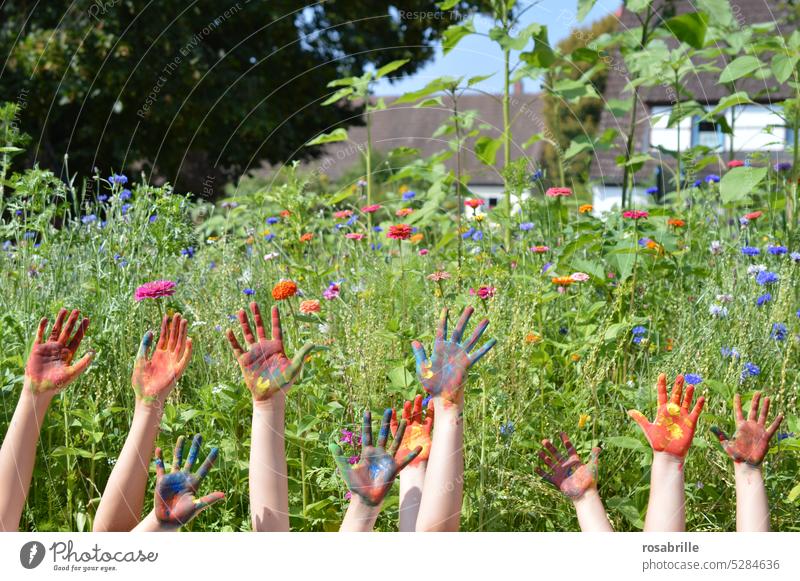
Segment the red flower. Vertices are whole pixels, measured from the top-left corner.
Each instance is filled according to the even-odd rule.
[[[382,207],[378,204],[375,204],[371,205],[365,206],[361,208],[361,211],[365,213],[373,213],[378,211]]]
[[[288,210],[282,210],[279,215],[284,218],[288,218],[291,214],[292,213]]]
[[[623,212],[623,217],[629,219],[637,220],[639,219],[646,218],[650,215],[647,211],[633,210],[630,210]]]
[[[351,217],[353,213],[351,210],[341,210],[343,211],[338,211],[333,214],[334,218],[338,219],[339,220],[346,219]]]
[[[744,215],[744,217],[748,220],[754,220],[762,216],[763,212],[759,211],[755,211]]]
[[[158,280],[146,283],[138,287],[135,292],[135,299],[137,302],[146,299],[153,299],[171,296],[174,294],[176,285],[175,282],[167,280]]]
[[[684,227],[686,224],[684,220],[675,218],[671,218],[667,220],[667,224],[674,227],[679,228]]]
[[[473,199],[468,199],[464,201],[464,205],[473,209],[476,209],[481,206],[485,205],[485,200],[478,198],[471,198]]]
[[[727,163],[727,167],[730,168],[741,167],[745,165],[745,162],[741,160],[732,160]]]
[[[413,212],[413,208],[401,208],[396,211],[396,216],[401,217],[405,217],[409,215]]]
[[[301,236],[299,240],[302,242],[307,242],[313,239],[313,233],[306,233],[302,235]]]
[[[571,196],[573,192],[570,188],[564,187],[551,187],[545,192],[546,196],[551,197],[564,197]]]
[[[412,229],[410,225],[406,224],[399,224],[390,226],[387,233],[387,237],[391,239],[402,240],[406,240],[410,238],[412,234]]]
[[[346,232],[345,237],[352,240],[360,240],[364,238],[366,236],[362,233],[347,233]]]
[[[474,296],[476,295],[483,300],[486,300],[495,296],[496,288],[492,286],[485,285],[480,287],[476,290],[471,288],[470,291],[470,295]]]

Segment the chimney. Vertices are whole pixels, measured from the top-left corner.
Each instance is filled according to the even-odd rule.
[[[523,81],[519,80],[515,82],[513,92],[514,96],[520,96],[524,94],[524,90]]]

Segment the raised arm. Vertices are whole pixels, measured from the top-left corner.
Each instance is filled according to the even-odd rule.
[[[187,321],[177,314],[170,321],[167,316],[163,317],[158,343],[150,355],[154,337],[152,331],[147,331],[142,339],[135,361],[131,380],[136,399],[133,421],[121,453],[113,469],[101,498],[93,526],[94,532],[121,531],[130,531],[140,522],[148,476],[148,466],[159,431],[164,404],[169,394],[186,369],[192,353],[192,340],[187,337]]]
[[[183,465],[183,453],[185,440],[183,436],[179,437],[175,447],[171,472],[166,474],[160,447],[156,449],[156,480],[154,502],[154,508],[134,530],[136,532],[174,532],[197,516],[201,512],[213,504],[224,499],[224,492],[213,492],[198,499],[195,495],[204,479],[212,468],[218,456],[218,449],[213,447],[197,472],[192,474],[191,470],[197,459],[203,438],[198,433],[194,438],[185,465]]]
[[[737,392],[734,397],[734,410],[736,422],[736,431],[731,439],[719,428],[715,426],[710,429],[717,436],[725,452],[733,459],[736,487],[736,523],[738,532],[766,532],[770,530],[768,501],[763,479],[761,466],[769,447],[769,442],[776,432],[783,419],[783,415],[779,414],[768,427],[766,426],[770,404],[770,398],[766,396],[759,414],[760,391],[753,395],[748,418],[745,420],[742,409],[741,398]]]
[[[693,400],[694,386],[688,385],[683,395],[683,387],[684,379],[682,375],[677,376],[670,399],[667,399],[666,382],[666,375],[661,373],[657,381],[657,395],[658,407],[655,421],[651,424],[642,413],[636,410],[631,410],[627,413],[635,420],[644,433],[654,452],[651,470],[651,486],[644,531],[679,532],[685,530],[684,461],[692,442],[698,419],[706,399],[700,396],[690,413],[689,409]]]
[[[405,401],[401,418],[406,422],[406,429],[399,448],[394,459],[399,462],[413,450],[420,446],[421,452],[403,471],[399,476],[400,486],[399,532],[412,532],[416,530],[416,525],[420,503],[422,496],[427,465],[431,447],[431,435],[434,419],[434,410],[432,398],[428,403],[427,409],[423,411],[423,395],[417,395],[413,401]],[[396,410],[392,410],[391,428],[392,434],[396,439],[399,426]]]
[[[537,467],[535,471],[539,476],[549,481],[573,502],[582,532],[613,532],[597,488],[598,460],[601,450],[598,446],[591,450],[588,464],[582,463],[576,449],[566,433],[562,432],[560,436],[567,453],[566,457],[562,455],[549,439],[542,441],[543,449],[539,453],[539,457],[548,468],[547,472]]]
[[[364,415],[364,423],[362,433],[362,451],[358,462],[351,466],[341,447],[334,443],[329,446],[344,481],[352,494],[350,503],[340,529],[341,532],[366,532],[371,531],[380,512],[382,503],[398,474],[422,452],[421,446],[416,448],[397,461],[398,454],[406,427],[405,419],[399,422],[391,449],[386,450],[393,409],[387,409],[383,416],[377,445],[373,447],[371,413],[368,409]]]
[[[54,396],[79,377],[90,364],[95,354],[91,350],[72,365],[72,362],[89,325],[89,320],[85,318],[78,324],[81,312],[73,310],[66,321],[67,311],[63,308],[58,314],[49,337],[45,340],[48,323],[46,318],[41,319],[30,355],[26,364],[23,388],[19,400],[0,449],[0,531],[17,531],[30,484],[35,461],[36,447],[44,417]]]
[[[306,343],[290,361],[285,353],[278,307],[272,307],[272,320],[271,339],[267,339],[265,328],[258,305],[253,301],[250,306],[256,329],[254,336],[247,314],[243,309],[239,311],[238,316],[247,348],[243,348],[233,332],[228,330],[227,337],[242,371],[245,383],[252,395],[253,407],[249,477],[250,498],[253,529],[257,531],[289,531],[287,467],[285,453],[285,409],[286,393],[300,375],[305,358],[313,348],[312,343]]]
[[[432,358],[429,360],[421,343],[414,341],[412,347],[415,354],[418,377],[424,388],[433,398],[437,426],[433,436],[417,523],[417,531],[455,531],[459,529],[462,500],[464,460],[463,451],[463,424],[464,388],[469,369],[483,357],[496,343],[495,339],[490,340],[474,353],[469,353],[477,344],[489,323],[487,318],[480,322],[468,340],[462,343],[463,336],[474,308],[468,306],[463,312],[449,340],[447,336],[447,309],[443,309],[437,329]]]

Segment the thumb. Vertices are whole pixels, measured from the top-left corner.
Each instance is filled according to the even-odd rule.
[[[312,342],[307,342],[295,353],[288,371],[289,371],[288,376],[292,380],[298,376],[301,370],[306,357],[316,347]]]
[[[710,429],[713,434],[718,438],[719,442],[723,444],[730,440],[723,430],[716,426],[712,426]]]
[[[89,366],[92,362],[96,354],[94,351],[88,351],[85,355],[74,364],[66,368],[67,373],[71,381],[75,379],[83,373]]]

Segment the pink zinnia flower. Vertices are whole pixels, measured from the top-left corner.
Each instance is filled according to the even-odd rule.
[[[329,287],[323,292],[323,297],[327,300],[332,300],[336,299],[339,295],[340,289],[338,285],[331,283]]]
[[[171,296],[173,295],[175,291],[176,283],[168,280],[158,280],[146,283],[138,287],[135,292],[135,299],[137,302],[146,299],[153,299]]]
[[[550,187],[546,192],[546,196],[551,197],[564,197],[571,196],[573,192],[570,188],[564,187]]]
[[[748,220],[754,220],[762,216],[763,212],[759,211],[755,211],[744,215],[744,218]]]
[[[548,252],[551,249],[547,246],[541,245],[543,246],[532,246],[529,250],[534,253],[540,254]]]
[[[365,213],[373,213],[378,211],[382,207],[378,204],[375,204],[371,205],[365,206],[361,208],[361,211]]]
[[[345,237],[352,240],[361,240],[366,236],[362,233],[347,233],[346,232]]]
[[[396,216],[401,217],[405,217],[409,215],[413,212],[413,208],[401,208],[396,211]]]
[[[477,209],[479,207],[484,205],[485,204],[485,200],[478,198],[474,198],[472,199],[468,199],[464,201],[464,205],[469,207],[473,209]]]
[[[407,224],[399,224],[397,225],[391,225],[387,233],[387,237],[391,239],[402,240],[406,240],[410,238],[412,233],[412,228]]]
[[[349,218],[352,216],[353,212],[350,210],[341,210],[343,211],[338,211],[333,214],[334,218],[339,219],[339,220]]]
[[[470,291],[470,295],[477,296],[483,300],[485,300],[494,297],[496,292],[496,288],[492,286],[485,285],[480,287],[476,290],[471,288]]]
[[[315,299],[301,301],[299,307],[299,311],[304,314],[318,313],[321,309],[320,301]]]
[[[745,162],[741,160],[732,160],[727,163],[727,167],[730,168],[741,167],[745,165]]]
[[[424,256],[428,254],[430,250],[426,249],[421,249],[417,252],[420,256]]]
[[[430,274],[426,277],[431,281],[438,282],[452,278],[448,272],[444,271],[437,271]]]
[[[623,217],[629,219],[637,220],[639,219],[646,218],[650,215],[647,211],[633,210],[628,210],[623,213]]]
[[[590,278],[588,274],[581,272],[577,272],[570,275],[570,277],[573,281],[580,282],[585,282],[589,280]]]

